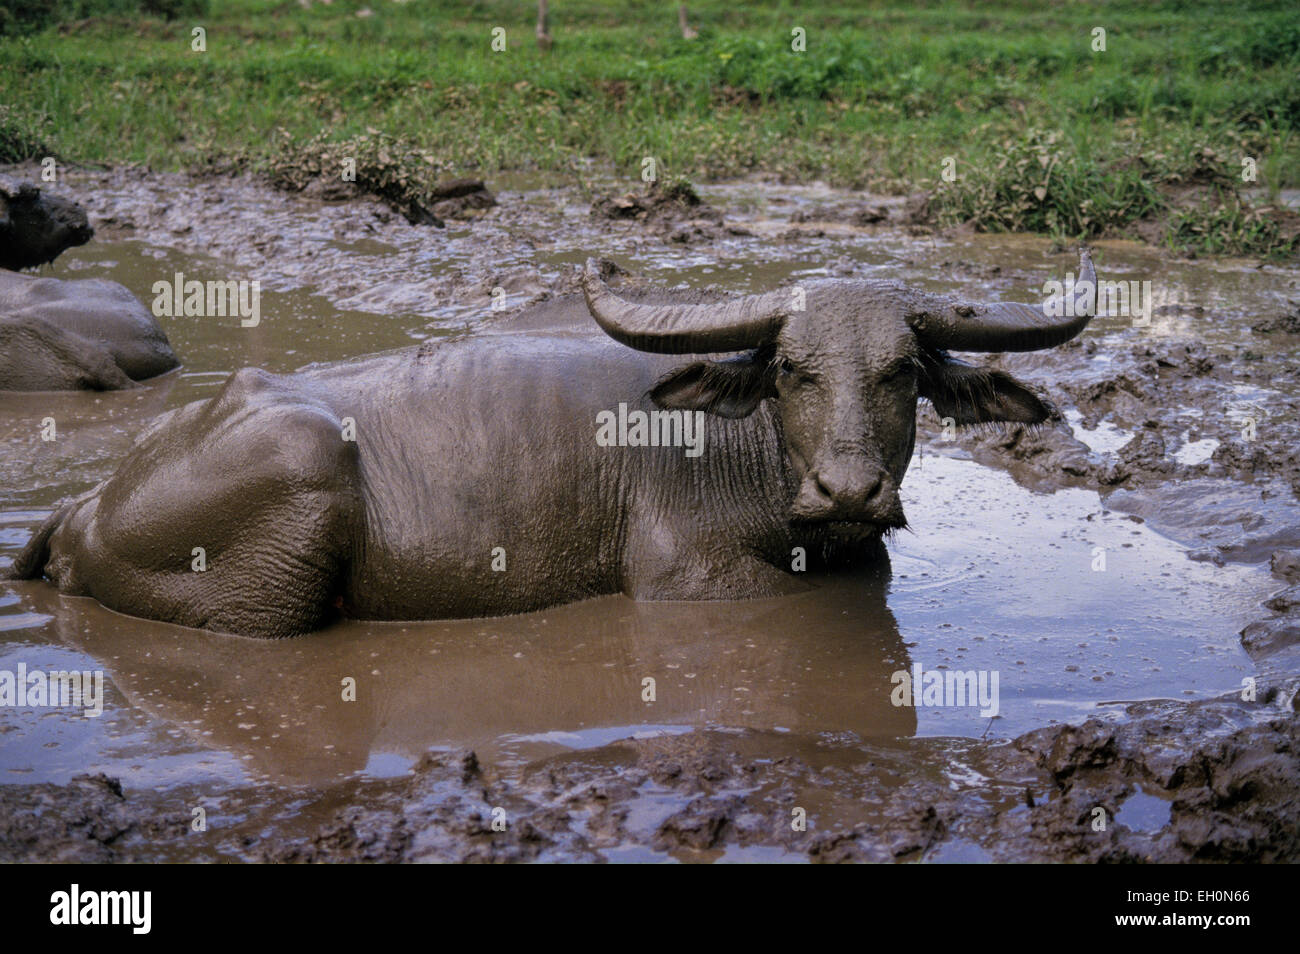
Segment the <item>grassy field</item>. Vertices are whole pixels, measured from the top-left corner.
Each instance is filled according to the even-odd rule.
[[[54,0],[65,22],[42,24],[23,14],[37,0],[0,0],[0,162],[55,152],[69,160],[146,163],[157,168],[270,167],[319,144],[360,137],[379,162],[397,151],[428,175],[521,168],[577,175],[593,159],[638,180],[643,157],[656,156],[663,174],[710,180],[759,173],[897,193],[932,190],[937,221],[1080,236],[1121,232],[1132,222],[1164,210],[1168,242],[1210,251],[1286,254],[1296,243],[1258,206],[1276,202],[1278,190],[1300,186],[1300,18],[1293,2],[828,2],[801,6],[700,1],[688,5],[698,39],[682,39],[674,4],[636,0],[552,0],[550,28],[555,48],[539,50],[533,38],[535,6],[528,1],[336,0],[303,8],[296,0],[209,0],[207,13],[83,15],[140,6],[141,0]],[[143,0],[157,10],[204,8],[202,0]],[[191,28],[206,29],[207,52],[192,52]],[[1242,182],[1243,159],[1254,159],[1258,180]],[[1174,202],[1176,191],[1197,186],[1197,202]],[[493,28],[505,29],[506,50],[491,50]],[[792,50],[792,29],[806,31],[806,50]],[[1106,49],[1094,51],[1096,28],[1104,29]]]

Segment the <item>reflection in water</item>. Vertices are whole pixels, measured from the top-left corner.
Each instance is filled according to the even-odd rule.
[[[0,667],[105,667],[111,682],[105,719],[87,720],[52,712],[0,710],[4,779],[67,778],[79,771],[127,772],[136,784],[166,786],[193,774],[252,774],[271,778],[322,781],[345,774],[399,774],[427,747],[470,745],[486,760],[506,766],[643,732],[700,726],[745,727],[784,733],[790,751],[811,758],[829,732],[879,741],[906,736],[1009,737],[1053,720],[1082,718],[1117,700],[1217,695],[1256,671],[1235,635],[1275,587],[1264,567],[1188,561],[1187,548],[1102,505],[1095,493],[1077,488],[1040,495],[1017,485],[1007,474],[955,458],[927,457],[916,463],[902,490],[913,529],[890,542],[891,561],[796,596],[734,603],[638,603],[616,596],[506,619],[418,623],[345,623],[296,640],[263,643],[120,616],[89,600],[61,596],[45,581],[0,584]],[[999,715],[991,723],[974,707],[893,708],[891,674],[911,667],[1001,674]],[[17,551],[46,513],[33,509],[0,514],[0,555]],[[642,680],[655,679],[656,702],[642,702]],[[356,679],[356,702],[344,702],[342,681]],[[1093,570],[1097,546],[1109,554],[1105,573]]]
[[[896,622],[884,601],[890,572],[886,561],[872,571],[835,579],[819,590],[791,597],[735,603],[637,603],[621,597],[603,598],[530,615],[482,620],[397,624],[347,622],[307,638],[266,642],[223,636],[120,616],[84,599],[61,597],[46,584],[14,583],[25,611],[53,617],[50,626],[62,646],[90,655],[132,706],[186,731],[185,745],[231,751],[256,775],[288,782],[322,782],[368,769],[381,775],[400,771],[430,747],[469,745],[487,760],[508,762],[668,727],[742,727],[810,734],[833,732],[883,739],[910,735],[917,725],[913,710],[890,705],[890,673],[909,665]],[[346,679],[355,679],[355,702],[344,701]],[[643,701],[647,679],[654,679],[654,702]],[[23,755],[20,737],[6,759]]]
[[[0,507],[49,506],[63,497],[92,488],[115,467],[135,436],[149,421],[173,405],[171,398],[182,378],[183,371],[173,371],[130,389],[114,392],[0,392]]]

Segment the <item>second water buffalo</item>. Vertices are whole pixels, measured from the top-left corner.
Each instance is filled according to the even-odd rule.
[[[0,391],[111,390],[124,388],[177,367],[179,362],[157,320],[129,290],[117,283],[100,279],[62,280],[0,270]]]

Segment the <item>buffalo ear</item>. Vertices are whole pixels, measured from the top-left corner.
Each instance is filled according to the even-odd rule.
[[[1051,416],[1051,409],[1023,384],[1005,372],[974,367],[945,357],[937,363],[928,365],[919,382],[919,394],[931,401],[940,417],[951,417],[959,425],[998,422],[1037,424]]]
[[[769,361],[752,353],[718,361],[700,361],[673,370],[657,382],[649,394],[656,406],[665,409],[697,410],[723,417],[737,419],[750,415],[764,398],[775,396]]]

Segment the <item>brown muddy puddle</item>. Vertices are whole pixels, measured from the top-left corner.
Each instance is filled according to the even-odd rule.
[[[931,747],[939,765],[953,739],[1008,738],[1038,726],[1114,712],[1122,701],[1206,698],[1236,689],[1256,670],[1236,636],[1278,585],[1260,564],[1194,562],[1185,547],[1080,488],[1039,494],[966,457],[959,444],[937,457],[923,444],[903,486],[911,530],[890,542],[890,563],[795,597],[728,604],[647,604],[611,597],[513,618],[428,623],[342,624],[307,638],[273,643],[226,637],[128,618],[37,583],[0,583],[0,670],[103,669],[106,687],[103,716],[91,719],[74,710],[0,708],[0,783],[62,782],[87,771],[118,776],[127,789],[221,788],[266,782],[291,786],[404,775],[428,749],[468,746],[505,778],[565,752],[593,752],[619,739],[711,730],[747,730],[750,747],[778,738],[781,752],[824,761],[828,747],[851,741]],[[370,236],[329,226],[339,209],[271,211],[264,226],[281,251],[310,243],[315,252],[268,265],[258,328],[240,328],[237,319],[162,319],[184,367],[130,392],[0,396],[0,554],[15,552],[59,498],[88,488],[110,473],[134,435],[154,414],[210,394],[231,371],[250,364],[277,371],[395,347],[479,325],[490,315],[488,290],[506,274],[513,305],[556,283],[561,270],[597,250],[665,285],[687,282],[750,291],[790,278],[843,274],[896,277],[941,290],[1032,300],[1069,265],[1042,240],[1013,236],[913,239],[896,230],[828,229],[822,237],[777,240],[793,210],[837,198],[830,190],[741,184],[701,190],[754,237],[678,247],[625,228],[592,223],[571,190],[501,191],[502,214],[440,233],[387,223]],[[209,258],[185,247],[221,230],[212,213],[196,214],[179,236],[145,224],[148,193],[135,183],[113,192],[100,177],[91,205],[98,217],[136,218],[134,238],[100,239],[65,254],[47,275],[115,278],[149,303],[152,283],[182,270],[187,279],[259,277],[242,252]],[[1160,296],[1150,335],[1202,338],[1231,334],[1183,307],[1191,303],[1240,313],[1284,301],[1296,272],[1178,261],[1129,243],[1102,243],[1106,277],[1160,275]],[[982,716],[977,706],[902,708],[891,703],[894,673],[914,667],[998,673],[997,716]],[[1074,411],[1075,433],[1101,454],[1116,450],[1129,435],[1105,424],[1086,432]],[[1127,319],[1102,316],[1090,333],[1102,340],[1134,334]],[[232,189],[229,218],[256,210],[258,190]],[[39,440],[46,416],[57,421],[57,441]],[[945,771],[952,783],[967,770],[955,759]],[[355,702],[342,699],[348,678],[356,680]],[[655,700],[643,700],[645,679],[654,679]]]
[[[517,765],[565,750],[593,748],[638,733],[683,732],[699,726],[787,733],[815,751],[824,737],[843,735],[880,743],[913,736],[1007,737],[1052,721],[1076,721],[1124,700],[1209,697],[1232,689],[1255,670],[1235,636],[1275,585],[1255,567],[1190,562],[1183,548],[1119,514],[1104,511],[1093,493],[1076,489],[1043,496],[1018,487],[1005,475],[963,460],[927,457],[908,481],[906,503],[916,531],[891,544],[891,564],[796,597],[720,604],[646,604],[614,596],[513,618],[425,623],[344,623],[305,639],[267,642],[220,636],[125,617],[35,582],[0,586],[0,670],[104,669],[108,686],[103,717],[72,711],[3,710],[5,781],[65,780],[81,771],[102,771],[154,789],[199,778],[321,783],[359,773],[380,777],[403,773],[430,747],[470,746],[488,764]],[[916,666],[999,673],[998,714],[991,720],[972,707],[895,707],[892,674]],[[41,512],[6,513],[3,545],[15,549]],[[356,702],[343,701],[345,678],[356,680]],[[642,701],[645,678],[655,679],[655,702]],[[1096,546],[1106,549],[1106,569],[1094,570]]]

